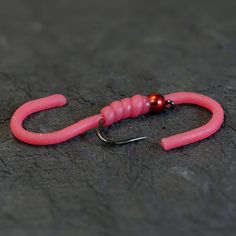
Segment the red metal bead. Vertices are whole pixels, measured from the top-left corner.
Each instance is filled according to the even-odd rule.
[[[166,102],[164,97],[160,94],[156,93],[153,93],[147,96],[149,100],[150,108],[150,112],[155,113],[160,113],[164,109]]]

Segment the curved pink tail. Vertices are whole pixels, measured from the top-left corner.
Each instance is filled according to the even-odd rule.
[[[37,99],[33,101],[30,101],[21,106],[13,115],[10,124],[11,130],[14,136],[18,139],[26,143],[34,145],[51,145],[60,143],[64,142],[93,128],[97,127],[98,124],[102,117],[101,115],[95,115],[82,120],[61,130],[53,132],[47,133],[36,133],[28,131],[22,126],[24,121],[27,117],[33,113],[48,109],[49,109],[65,105],[67,102],[66,98],[63,95],[58,94],[50,96],[43,98]]]
[[[168,137],[161,140],[161,144],[164,149],[168,150],[187,145],[201,140],[209,137],[219,130],[223,123],[224,119],[224,113],[223,109],[219,103],[211,98],[198,93],[186,92],[179,92],[170,94],[164,96],[166,100],[173,100],[176,105],[181,104],[194,104],[205,108],[212,112],[212,118],[208,123],[203,126],[190,131]]]

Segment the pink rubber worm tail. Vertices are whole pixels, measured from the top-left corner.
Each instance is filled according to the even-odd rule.
[[[198,93],[186,92],[179,92],[170,94],[164,96],[166,100],[173,100],[176,105],[181,104],[194,104],[205,108],[212,112],[212,118],[208,123],[203,126],[190,131],[168,137],[161,140],[161,146],[166,150],[168,150],[187,145],[198,141],[206,138],[212,135],[219,130],[222,125],[224,121],[224,111],[220,104],[211,98]]]
[[[30,115],[37,112],[57,107],[63,106],[67,103],[67,99],[63,95],[58,94],[30,101],[26,103],[16,110],[11,119],[10,125],[13,135],[18,139],[26,143],[34,145],[51,145],[60,143],[66,141],[91,129],[96,128],[101,120],[103,120],[105,125],[109,125],[119,120],[124,119],[130,117],[136,117],[149,111],[148,102],[146,97],[140,95],[136,95],[131,98],[122,99],[121,101],[112,102],[110,106],[105,107],[101,112],[101,113],[84,119],[80,121],[61,130],[53,132],[47,133],[37,133],[31,132],[27,130],[23,127],[23,123],[26,118]]]

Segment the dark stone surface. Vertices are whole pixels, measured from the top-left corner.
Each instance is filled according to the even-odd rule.
[[[86,0],[82,1],[70,0],[0,0],[0,150],[0,235],[111,235],[136,236],[151,235],[235,235],[236,227],[236,117],[236,1],[200,1],[148,0]],[[153,91],[167,93],[177,91],[190,91],[199,92],[217,99],[224,107],[227,117],[225,126],[213,137],[190,146],[167,152],[163,151],[158,144],[145,142],[119,147],[109,147],[101,144],[93,131],[59,145],[47,147],[36,147],[23,144],[14,139],[9,132],[9,118],[17,107],[29,100],[55,93],[64,93],[71,101],[66,107],[37,114],[28,119],[25,125],[29,129],[44,132],[61,128],[82,118],[96,113],[105,105],[113,100],[132,95],[136,93],[147,94]],[[129,120],[114,125],[108,133],[113,136],[148,135],[157,143],[162,137],[196,127],[206,122],[211,115],[206,111],[195,106],[183,106],[177,108],[175,112]]]

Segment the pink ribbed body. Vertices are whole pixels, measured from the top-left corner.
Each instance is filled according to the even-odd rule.
[[[146,96],[138,95],[134,95],[133,97],[129,98],[125,98],[119,101],[115,101],[113,102],[108,106],[104,107],[101,111],[104,121],[104,126],[108,126],[123,119],[132,118],[134,118],[147,113],[149,110],[149,106],[148,99]]]

